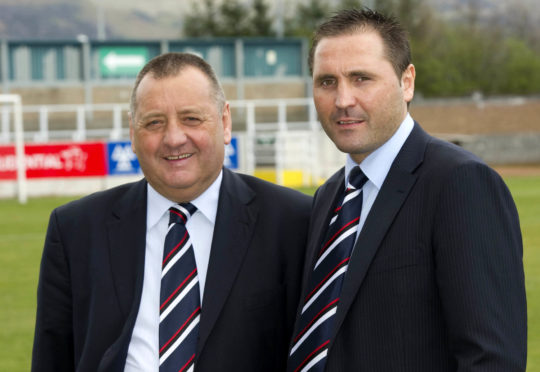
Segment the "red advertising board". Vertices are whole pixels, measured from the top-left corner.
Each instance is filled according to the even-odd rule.
[[[107,174],[106,155],[106,148],[105,143],[97,142],[91,143],[73,143],[51,144],[29,144],[25,145],[26,174],[28,178],[69,177],[94,176],[102,176]],[[0,179],[16,179],[16,158],[14,146],[0,146]]]

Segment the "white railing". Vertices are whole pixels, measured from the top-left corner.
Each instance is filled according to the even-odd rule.
[[[250,174],[254,173],[256,168],[263,166],[273,167],[276,171],[276,182],[282,185],[287,170],[301,170],[304,185],[311,185],[328,176],[342,164],[342,158],[334,147],[322,144],[327,140],[320,129],[312,99],[308,98],[296,98],[294,99],[269,99],[229,101],[233,117],[233,130],[240,141],[239,147],[240,171]],[[23,114],[25,126],[24,141],[29,142],[84,141],[95,139],[106,140],[129,140],[129,126],[127,116],[129,104],[95,104],[33,105],[23,106]],[[14,134],[10,129],[10,121],[13,109],[9,106],[0,106],[0,143],[12,143]]]
[[[129,104],[94,104],[92,105],[65,104],[61,105],[29,105],[23,107],[23,115],[31,119],[24,120],[28,127],[28,120],[35,123],[37,118],[38,123],[37,128],[25,129],[25,140],[33,142],[46,142],[60,140],[64,140],[83,141],[94,138],[117,140],[129,138],[129,127],[127,121],[123,121],[122,114],[128,112],[129,108]],[[6,133],[5,128],[9,128],[9,124],[4,125],[5,118],[9,117],[9,107],[2,109],[2,134],[0,138],[6,142],[10,142],[10,132]],[[66,114],[70,117],[64,117],[61,121],[61,125],[55,125],[58,129],[51,128],[51,122],[55,122],[54,114]],[[109,119],[95,119],[96,113],[101,113],[110,115]],[[101,125],[97,128],[93,128],[91,124],[99,120]]]

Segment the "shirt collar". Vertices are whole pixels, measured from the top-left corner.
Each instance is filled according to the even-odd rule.
[[[408,112],[405,118],[391,138],[365,158],[360,165],[361,169],[371,182],[380,190],[392,164],[412,130],[415,123]],[[345,186],[347,185],[349,174],[353,167],[358,165],[347,153],[345,168]]]
[[[209,188],[206,189],[200,196],[190,202],[214,225],[216,219],[219,194],[223,175],[223,171],[220,171],[219,175]],[[155,226],[161,218],[168,210],[169,208],[177,203],[169,200],[160,194],[148,183],[147,200],[147,230],[148,230]]]

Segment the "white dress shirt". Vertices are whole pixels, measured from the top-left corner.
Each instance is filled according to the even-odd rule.
[[[384,182],[392,164],[412,130],[414,125],[413,119],[408,113],[404,120],[391,138],[365,158],[359,166],[368,179],[363,188],[363,201],[358,230],[357,231],[357,238],[360,233],[373,204]],[[345,183],[344,187],[346,188],[350,173],[353,167],[359,165],[347,154],[345,168]]]
[[[161,270],[164,243],[169,221],[169,208],[177,203],[165,198],[148,184],[147,209],[146,245],[144,275],[141,301],[128,352],[124,372],[150,372],[159,370],[159,318]],[[197,211],[191,216],[186,225],[193,245],[199,281],[201,301],[201,307],[203,307],[202,301],[209,260],[222,176],[222,171],[219,176],[208,189],[191,203],[197,207]]]

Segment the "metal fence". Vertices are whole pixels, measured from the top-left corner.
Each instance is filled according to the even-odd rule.
[[[233,124],[233,133],[239,140],[239,170],[252,175],[258,168],[270,168],[275,171],[276,183],[286,184],[285,177],[292,172],[302,179],[302,184],[307,186],[314,184],[327,177],[343,164],[343,157],[328,140],[320,128],[312,99],[306,98],[292,99],[240,100],[230,102]],[[24,138],[25,142],[51,142],[105,140],[129,140],[128,104],[117,104],[23,106]],[[11,106],[0,106],[0,143],[12,143],[14,139],[12,128],[13,110]]]

